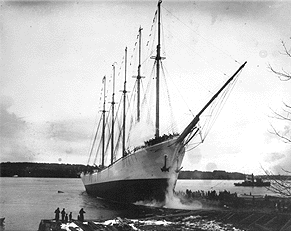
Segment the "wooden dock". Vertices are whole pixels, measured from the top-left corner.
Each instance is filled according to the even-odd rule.
[[[123,219],[118,217],[112,220],[104,221],[97,221],[91,220],[81,221],[73,220],[72,222],[64,223],[53,220],[41,220],[38,231],[59,231],[63,230],[80,231],[95,231],[99,230],[108,231],[131,230],[205,230],[205,227],[213,225],[214,223],[221,227],[224,230],[232,230],[235,228],[239,230],[252,231],[291,231],[291,213],[279,213],[261,212],[249,210],[244,211],[232,210],[206,210],[203,209],[199,210],[173,210],[163,215],[155,215],[144,218],[136,219]],[[203,225],[204,229],[201,228]]]

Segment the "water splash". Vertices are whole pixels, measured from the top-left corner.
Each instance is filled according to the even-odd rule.
[[[193,210],[202,209],[202,207],[203,207],[201,202],[197,200],[191,200],[191,201],[184,198],[183,197],[183,201],[179,196],[174,193],[174,190],[176,182],[176,176],[173,174],[168,181],[168,187],[166,191],[165,200],[164,202],[159,202],[155,200],[147,201],[140,201],[133,203],[136,205],[146,206],[150,207],[167,208],[172,209]]]
[[[190,210],[201,209],[202,207],[202,203],[198,201],[187,201],[187,204],[183,203],[182,202],[180,198],[175,193],[174,195],[174,190],[176,182],[176,178],[173,174],[168,181],[168,186],[165,199],[165,208],[178,209],[183,209]]]
[[[159,202],[155,200],[150,200],[152,201],[138,201],[133,204],[138,205],[152,207],[162,207],[164,206],[164,202]]]

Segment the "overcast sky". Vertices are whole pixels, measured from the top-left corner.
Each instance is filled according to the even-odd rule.
[[[96,118],[98,114],[101,83],[103,76],[112,74],[112,65],[115,61],[118,68],[121,64],[125,46],[128,46],[129,58],[132,54],[139,26],[143,27],[143,44],[151,37],[151,27],[157,3],[156,1],[117,1],[9,1],[1,2],[1,76],[0,80],[1,98],[1,161],[24,161],[70,163],[86,164]],[[267,69],[268,63],[279,70],[283,68],[291,70],[290,59],[279,52],[283,52],[281,41],[285,41],[287,46],[291,48],[291,1],[285,1],[168,1],[164,0],[162,7],[164,40],[163,53],[166,57],[163,64],[170,66],[167,70],[184,98],[183,106],[174,109],[179,127],[184,127],[192,118],[188,111],[197,112],[212,94],[244,61],[249,61],[205,142],[197,148],[187,153],[183,163],[184,169],[212,170],[217,169],[250,173],[262,173],[262,167],[277,171],[291,166],[291,148],[269,132],[272,124],[282,130],[290,128],[284,121],[273,121],[271,109],[281,112],[282,102],[291,103],[291,82],[281,82]],[[118,75],[123,76],[117,68]]]

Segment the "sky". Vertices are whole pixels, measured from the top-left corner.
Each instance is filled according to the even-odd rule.
[[[69,1],[2,1],[0,6],[1,38],[0,49],[1,67],[0,90],[1,115],[0,146],[0,162],[19,162],[23,161],[38,162],[86,164],[94,129],[100,113],[100,92],[104,75],[112,78],[112,64],[115,63],[117,81],[122,82],[124,57],[124,48],[128,47],[129,67],[128,82],[133,82],[131,76],[136,75],[136,67],[132,56],[137,50],[135,44],[139,27],[143,28],[143,45],[155,34],[151,31],[157,1]],[[217,169],[235,172],[262,174],[264,169],[277,173],[291,167],[291,146],[283,142],[271,133],[273,126],[282,131],[290,129],[290,123],[272,119],[272,110],[282,112],[283,102],[291,104],[291,82],[281,82],[268,68],[269,63],[278,70],[291,70],[290,59],[282,54],[283,50],[282,41],[291,49],[291,1],[181,1],[165,0],[162,4],[163,42],[162,46],[163,64],[169,77],[169,85],[174,89],[173,112],[176,119],[177,128],[180,132],[192,118],[191,112],[196,114],[218,88],[244,61],[248,62],[239,77],[238,81],[205,141],[196,149],[187,151],[182,165],[184,170],[195,170],[212,171]],[[144,60],[151,55],[149,46],[143,53]],[[146,80],[148,76],[146,66],[141,68]],[[150,132],[143,126],[144,133]]]

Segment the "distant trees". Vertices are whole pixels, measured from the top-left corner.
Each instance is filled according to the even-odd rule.
[[[214,172],[205,171],[207,172],[201,171],[196,170],[194,171],[181,171],[179,174],[178,179],[223,179],[240,180],[245,179],[245,175],[243,173],[233,172],[228,172],[217,170],[212,171]]]
[[[75,178],[79,177],[80,172],[87,170],[87,166],[83,165],[60,164],[48,163],[40,163],[18,162],[6,162],[4,163],[0,163],[0,177],[9,177],[16,176],[16,175],[20,177],[42,177],[65,178]]]
[[[283,102],[282,110],[283,111],[279,112],[272,110],[272,118],[286,122],[286,125],[283,130],[279,130],[271,124],[272,129],[271,133],[279,137],[282,141],[291,145],[291,104]],[[274,174],[271,172],[265,171],[266,173],[273,182],[270,188],[270,190],[281,195],[291,197],[291,181],[290,183],[291,177],[288,181],[286,178],[273,178]],[[291,67],[287,70],[282,66],[280,71],[269,64],[268,68],[282,81],[291,81]],[[279,52],[284,56],[288,56],[286,57],[290,59],[289,61],[291,65],[291,46],[289,48],[282,40],[283,52]],[[291,173],[290,169],[282,169],[285,174],[287,175]]]

